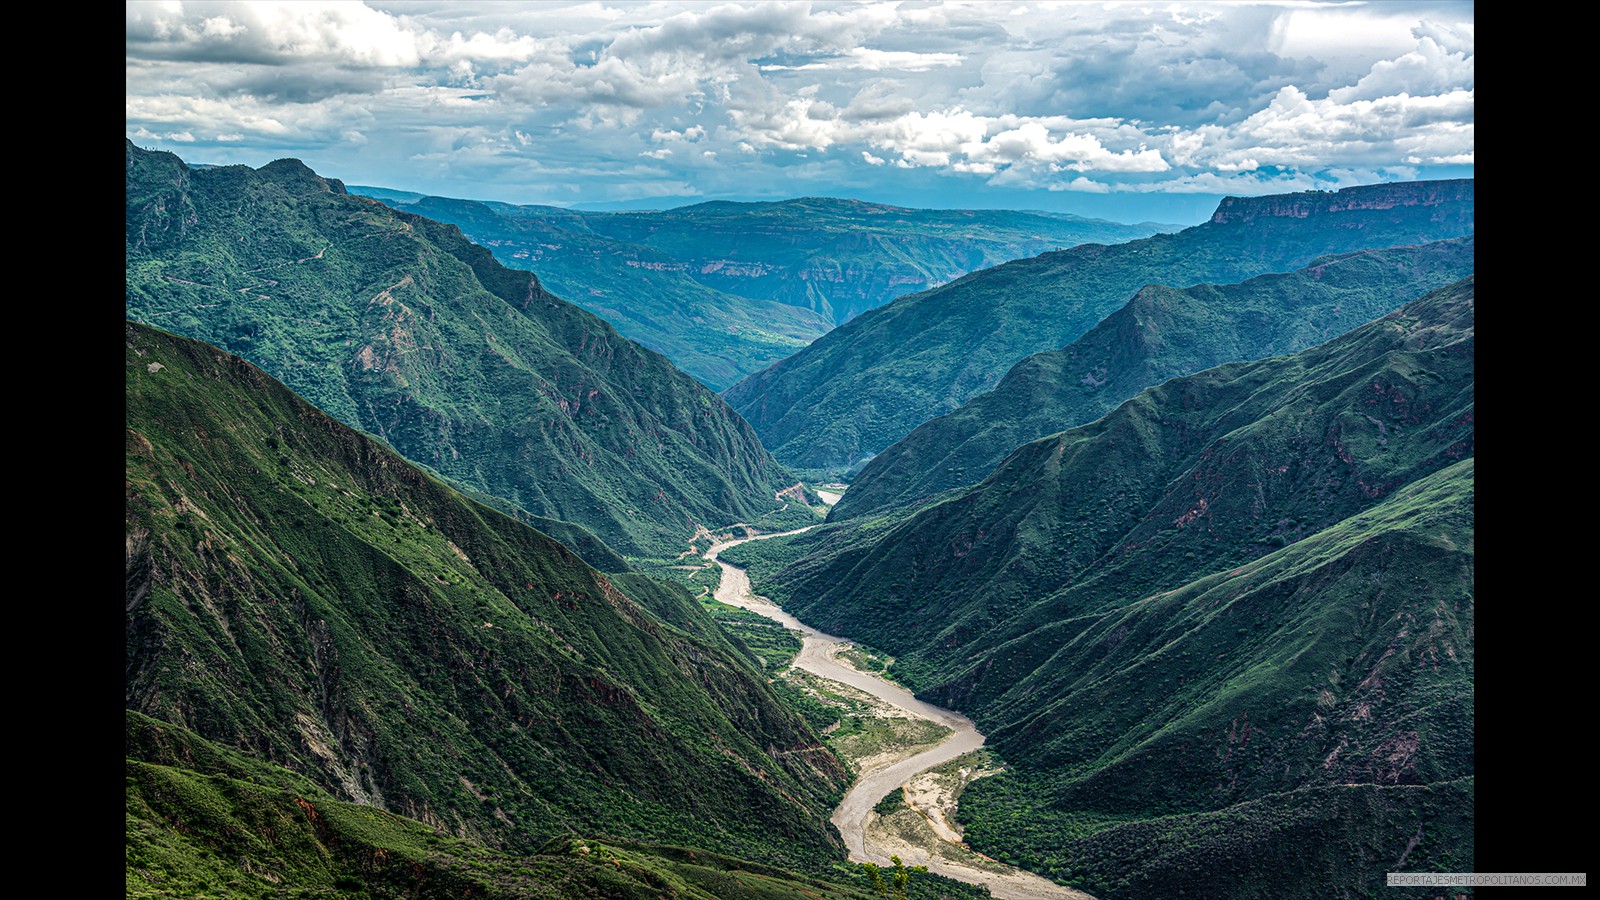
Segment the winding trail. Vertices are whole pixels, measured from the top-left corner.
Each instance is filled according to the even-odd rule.
[[[721,550],[750,541],[802,533],[818,526],[713,543],[703,556],[721,567],[721,579],[713,597],[719,602],[750,610],[802,634],[802,647],[792,665],[821,677],[855,687],[893,706],[952,729],[953,734],[940,743],[908,758],[863,769],[830,818],[842,835],[852,861],[891,865],[890,853],[898,853],[907,865],[928,865],[929,871],[970,883],[988,885],[993,896],[1005,900],[1094,900],[1088,895],[1021,870],[998,872],[956,864],[924,849],[880,846],[867,829],[869,816],[879,800],[920,773],[982,747],[985,739],[967,716],[917,699],[910,691],[878,675],[857,669],[838,657],[839,650],[851,645],[850,640],[818,631],[752,591],[746,570],[717,559]]]

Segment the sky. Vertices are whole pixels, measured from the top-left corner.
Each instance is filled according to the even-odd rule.
[[[191,163],[260,165],[289,156],[345,183],[523,204],[617,204],[666,208],[710,199],[759,200],[831,195],[915,207],[1047,209],[1113,219],[1190,224],[1207,218],[1221,196],[1270,194],[1403,180],[1472,177],[1474,161],[1474,7],[1472,2],[1083,2],[744,0],[737,2],[190,2],[126,2],[126,136],[141,147],[171,151]]]

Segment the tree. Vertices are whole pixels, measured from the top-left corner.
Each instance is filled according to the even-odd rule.
[[[927,867],[922,865],[906,868],[898,855],[890,855],[893,866],[890,877],[886,880],[880,867],[872,863],[863,863],[874,890],[882,896],[894,900],[907,900],[910,877],[912,873],[927,873]]]

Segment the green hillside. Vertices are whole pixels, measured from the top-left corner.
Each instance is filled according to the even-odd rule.
[[[1266,557],[1112,609],[1058,621],[1000,645],[938,693],[999,723],[990,739],[1021,765],[1009,776],[975,785],[962,798],[968,838],[985,851],[1076,881],[1102,898],[1180,894],[1240,897],[1363,897],[1381,894],[1385,871],[1473,872],[1474,680],[1474,460],[1467,459],[1403,488],[1379,505]],[[1076,598],[1061,596],[1054,603],[1074,607]],[[1003,688],[998,681],[1026,672]]]
[[[1382,872],[1412,867],[1470,872],[1473,762],[1474,279],[1467,278],[1322,345],[1288,356],[1224,365],[1147,389],[1096,422],[1023,445],[980,484],[914,510],[854,519],[797,538],[766,541],[751,571],[761,588],[807,622],[894,653],[893,672],[925,698],[970,714],[1015,771],[975,783],[961,798],[968,839],[985,853],[1042,870],[1107,898],[1191,894],[1258,897],[1371,896],[1381,892]]]
[[[557,836],[529,854],[516,855],[490,849],[376,807],[339,801],[301,777],[214,744],[187,730],[128,710],[126,776],[126,897],[136,898],[332,896],[382,898],[690,898],[694,900],[869,900],[864,878],[841,871],[828,881],[700,849],[580,836]]]
[[[782,463],[817,474],[836,473],[863,463],[929,419],[949,413],[973,397],[993,388],[1011,367],[1028,355],[1065,346],[1082,336],[1145,285],[1223,284],[1304,267],[1320,256],[1463,237],[1473,231],[1473,184],[1471,180],[1370,185],[1339,191],[1224,200],[1210,222],[1181,231],[1110,246],[1088,244],[996,266],[873,310],[828,333],[799,353],[729,388],[723,395],[752,424],[766,445]]]
[[[924,423],[866,464],[829,517],[837,520],[919,501],[979,481],[1019,444],[1095,420],[1148,386],[1228,362],[1291,353],[1335,337],[1424,294],[1473,274],[1475,241],[1468,237],[1413,247],[1363,251],[1321,259],[1294,273],[1262,276],[1232,285],[1200,285],[1182,290],[1156,285],[1144,287],[1125,305],[1068,346],[1035,354],[1017,363],[993,391],[976,396],[954,412]]]
[[[404,454],[449,477],[519,505],[533,514],[580,524],[625,555],[676,555],[696,526],[752,519],[778,506],[774,493],[790,483],[747,426],[719,397],[660,357],[621,337],[608,323],[546,292],[531,274],[507,270],[454,228],[347,194],[337,180],[322,178],[292,159],[255,169],[236,166],[192,170],[172,154],[148,152],[127,143],[126,317],[212,343],[255,362],[332,416],[382,438]]]
[[[848,781],[841,762],[773,694],[754,659],[729,641],[685,590],[636,575],[604,576],[546,535],[476,503],[416,469],[381,444],[329,418],[249,363],[204,344],[128,322],[126,336],[126,708],[182,728],[262,763],[290,769],[337,799],[387,810],[472,842],[525,855],[555,836],[599,834],[704,847],[774,864],[817,869],[837,861],[841,846],[826,818]],[[276,816],[235,797],[218,816]],[[209,790],[186,775],[172,775],[175,792]]]

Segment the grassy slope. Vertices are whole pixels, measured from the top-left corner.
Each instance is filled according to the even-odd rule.
[[[669,555],[681,550],[694,525],[753,519],[777,505],[772,495],[790,482],[744,423],[718,396],[592,315],[545,292],[530,274],[506,270],[456,229],[345,194],[342,186],[286,159],[255,170],[239,166],[192,171],[173,155],[145,151],[127,144],[127,317],[213,343],[255,361],[329,414],[386,440],[401,452],[454,479],[517,504],[533,514],[578,523],[626,555]]]
[[[126,896],[145,898],[329,896],[385,898],[691,898],[695,900],[867,900],[864,878],[842,871],[825,880],[702,850],[613,839],[555,838],[527,855],[506,854],[439,832],[425,824],[369,806],[339,801],[295,774],[220,747],[184,729],[129,711],[127,717],[126,804]]]
[[[481,842],[527,852],[555,833],[596,833],[698,844],[791,865],[824,866],[838,849],[825,817],[845,784],[842,766],[805,725],[779,703],[754,665],[705,618],[685,590],[626,574],[615,583],[539,532],[469,500],[414,468],[388,449],[327,417],[244,361],[208,345],[127,324],[127,484],[126,705],[315,780],[340,799],[371,803]]]
[[[1211,222],[1179,232],[1111,246],[1086,245],[996,266],[871,311],[830,332],[794,356],[729,388],[724,394],[784,464],[815,471],[850,467],[883,450],[926,420],[949,413],[974,396],[992,388],[1013,365],[1030,354],[1062,347],[1080,337],[1146,284],[1228,283],[1303,267],[1322,255],[1459,237],[1473,232],[1472,181],[1367,186],[1331,194],[1289,195],[1225,202]]]
[[[984,483],[911,515],[864,517],[764,547],[756,564],[778,571],[761,587],[818,627],[866,640],[897,654],[896,672],[930,699],[969,713],[1018,771],[971,787],[962,807],[979,848],[1121,897],[1199,886],[1223,896],[1292,896],[1331,871],[1347,897],[1398,862],[1414,838],[1440,861],[1469,860],[1473,757],[1473,280],[1468,278],[1329,343],[1292,356],[1224,366],[1146,390],[1100,421],[1019,447]],[[1267,862],[1287,872],[1258,895],[1220,889]],[[1338,833],[1339,816],[1361,810],[1377,816]],[[1277,835],[1268,851],[1237,834]],[[1341,794],[1334,786],[1351,783],[1373,787]]]
[[[1043,624],[1026,618],[1036,606],[1053,622],[1061,611],[1039,603],[1062,586],[1095,587],[1097,601],[1174,587],[1215,568],[1238,564],[1305,537],[1369,506],[1411,481],[1473,454],[1473,280],[1467,279],[1332,341],[1291,356],[1222,366],[1146,389],[1103,419],[1019,447],[982,483],[947,500],[889,518],[889,531],[870,541],[841,540],[786,569],[769,588],[810,623],[846,634],[857,633],[908,661],[942,667],[996,642],[1000,623]],[[876,632],[893,632],[890,642],[874,638]]]
[[[1182,290],[1153,285],[1141,289],[1128,303],[1068,346],[1032,355],[1015,365],[994,390],[973,398],[956,411],[924,423],[866,464],[829,518],[839,520],[926,499],[942,491],[977,483],[1016,446],[1099,418],[1146,387],[1221,364],[1295,352],[1341,334],[1420,296],[1473,273],[1475,241],[1469,237],[1419,246],[1365,251],[1317,260],[1311,267],[1287,274],[1261,276],[1239,284],[1198,286]]]
[[[1117,608],[1038,628],[988,653],[947,692],[1001,724],[990,736],[1019,765],[1016,773],[976,785],[962,798],[969,839],[980,848],[1079,882],[1105,899],[1192,890],[1211,897],[1370,896],[1380,892],[1385,871],[1473,871],[1474,679],[1474,463],[1470,458],[1403,488],[1379,505],[1259,560]]]

